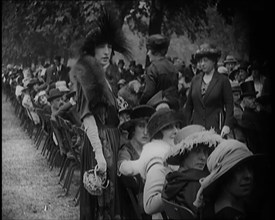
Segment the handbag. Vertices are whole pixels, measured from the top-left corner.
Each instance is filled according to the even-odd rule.
[[[102,173],[103,172],[98,172],[98,165],[96,165],[95,168],[92,169],[84,172],[83,179],[84,188],[92,195],[95,196],[101,196],[103,192],[103,190],[107,188],[109,184],[109,180],[107,179],[107,175],[106,171]]]

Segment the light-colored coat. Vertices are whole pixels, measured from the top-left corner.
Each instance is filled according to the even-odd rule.
[[[129,161],[129,166],[131,166],[135,173],[140,173],[143,178],[145,179],[145,183],[143,195],[143,199],[144,209],[146,213],[152,215],[152,219],[162,219],[161,211],[164,211],[161,195],[162,190],[164,185],[165,179],[166,174],[174,170],[165,163],[165,160],[170,153],[171,155],[171,146],[167,143],[161,140],[153,140],[153,141],[143,146],[143,150],[139,159],[135,161]],[[179,167],[174,168],[175,169]]]

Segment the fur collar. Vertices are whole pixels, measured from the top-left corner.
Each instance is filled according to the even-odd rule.
[[[100,64],[96,60],[94,57],[87,55],[86,56],[80,57],[72,68],[70,73],[73,78],[78,82],[79,82],[82,88],[85,97],[89,104],[89,108],[94,108],[97,104],[102,103],[108,104],[108,102],[110,94],[110,90],[108,87],[105,77],[104,71]]]
[[[147,166],[152,159],[158,157],[162,159],[164,161],[171,152],[171,146],[167,143],[161,140],[153,140],[153,141],[144,145],[139,159],[134,161],[131,161],[133,169],[135,170],[135,173],[140,173],[141,177],[145,179],[146,175],[146,170]]]

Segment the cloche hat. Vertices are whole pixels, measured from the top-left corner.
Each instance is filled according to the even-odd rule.
[[[164,108],[155,112],[151,117],[148,122],[147,127],[148,133],[151,141],[157,133],[167,126],[177,122],[182,123],[184,123],[183,122],[178,113],[171,109],[165,108]]]
[[[203,177],[200,181],[201,186],[197,194],[197,197],[194,203],[195,206],[200,207],[202,204],[202,195],[208,195],[213,192],[213,191],[217,186],[217,184],[221,182],[224,178],[226,176],[235,168],[241,165],[241,164],[255,162],[255,160],[262,159],[264,158],[263,154],[254,154],[249,150],[245,144],[241,142],[234,139],[229,139],[221,142],[209,156],[207,162],[207,166],[210,174],[204,178]]]
[[[138,121],[142,119],[146,119],[148,120],[155,111],[156,110],[152,107],[148,105],[141,105],[134,107],[130,113],[130,120],[125,122],[124,123],[120,125],[120,129],[124,130],[128,130]]]

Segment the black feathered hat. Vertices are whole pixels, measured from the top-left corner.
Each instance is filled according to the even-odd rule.
[[[129,43],[122,30],[122,28],[119,22],[116,18],[114,14],[108,10],[102,7],[102,11],[100,17],[96,20],[92,29],[88,34],[81,49],[83,53],[94,55],[95,47],[98,45],[105,43],[112,45],[112,49],[124,55],[128,60],[131,56],[130,47]]]

